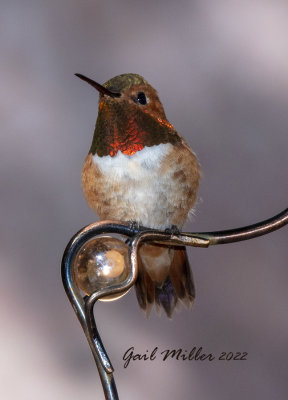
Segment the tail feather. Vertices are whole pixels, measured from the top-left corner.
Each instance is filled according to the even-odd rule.
[[[136,295],[140,308],[146,311],[146,315],[149,316],[155,299],[155,289],[154,284],[152,280],[146,271],[143,265],[141,257],[138,257],[138,277],[135,284]]]
[[[195,298],[195,287],[193,279],[192,272],[190,268],[189,262],[187,254],[185,247],[179,249],[175,251],[173,261],[171,265],[170,272],[170,276],[171,282],[175,290],[177,296],[188,308],[192,304]]]
[[[154,252],[154,257],[148,257],[147,254],[155,245],[147,245],[144,249],[140,250],[138,257],[138,277],[135,286],[138,302],[141,308],[145,311],[148,317],[155,301],[156,309],[163,309],[170,319],[179,300],[188,308],[193,303],[195,296],[195,289],[192,275],[185,247],[174,246],[170,247],[156,245],[158,249],[152,249],[152,255]],[[163,261],[167,262],[167,251],[170,254],[169,265],[161,265],[159,260],[161,256]],[[158,268],[164,271],[162,274],[154,271]],[[161,255],[159,247],[162,247],[164,255]],[[163,277],[160,282],[159,276]]]
[[[171,318],[174,310],[178,301],[173,285],[170,279],[168,277],[162,286],[163,287],[159,287],[155,286],[155,300],[157,305],[163,308],[169,318]]]

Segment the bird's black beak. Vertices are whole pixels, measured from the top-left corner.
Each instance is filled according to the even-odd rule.
[[[95,88],[98,91],[102,94],[111,97],[121,97],[121,93],[113,92],[109,90],[103,86],[89,78],[81,74],[77,73],[75,75],[81,79],[85,81]]]

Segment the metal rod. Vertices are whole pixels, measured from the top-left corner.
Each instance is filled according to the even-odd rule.
[[[112,294],[130,288],[133,284],[136,277],[136,271],[133,271],[131,266],[127,281],[118,287],[103,288],[100,292],[84,298],[81,293],[74,280],[73,271],[73,263],[76,255],[80,248],[91,238],[100,234],[107,233],[120,233],[129,236],[134,235],[134,230],[124,223],[105,221],[92,224],[79,231],[69,242],[64,252],[61,271],[63,284],[67,295],[77,316],[85,334],[93,355],[100,377],[105,397],[106,400],[119,400],[116,386],[113,375],[113,368],[105,349],[97,329],[93,313],[93,306],[97,298],[101,297],[107,294]]]
[[[116,221],[100,221],[87,226],[74,235],[68,244],[64,252],[62,263],[62,279],[65,290],[75,312],[80,322],[89,344],[99,373],[105,397],[106,400],[119,400],[115,382],[113,376],[113,368],[105,349],[97,329],[93,311],[95,302],[101,297],[126,291],[134,284],[137,278],[137,257],[138,249],[142,242],[154,242],[167,244],[180,245],[199,247],[206,247],[213,245],[223,244],[246,240],[266,234],[281,228],[288,223],[288,208],[284,211],[269,219],[252,225],[240,228],[222,231],[193,233],[183,233],[175,234],[142,227],[137,228],[132,224]],[[103,288],[89,296],[83,297],[80,290],[75,283],[73,273],[73,264],[76,255],[79,250],[87,241],[96,236],[105,233],[111,233],[125,235],[130,237],[129,264],[129,273],[127,279],[121,284]]]
[[[196,233],[192,234],[204,239],[208,239],[210,245],[225,244],[244,240],[248,240],[257,237],[261,236],[279,229],[288,224],[288,208],[273,217],[255,224],[248,226],[229,230],[210,232]],[[189,233],[183,235],[190,235]]]

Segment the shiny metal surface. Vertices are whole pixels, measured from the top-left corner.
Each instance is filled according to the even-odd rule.
[[[75,312],[84,331],[96,364],[100,377],[106,399],[113,400],[118,399],[117,390],[113,376],[113,368],[102,342],[97,329],[93,313],[93,307],[96,300],[100,297],[110,294],[116,293],[132,286],[136,278],[136,272],[132,268],[126,282],[122,285],[105,288],[100,291],[89,296],[82,297],[80,290],[76,285],[73,278],[73,261],[78,251],[84,243],[93,237],[103,233],[120,233],[129,236],[135,232],[127,224],[115,223],[109,221],[105,221],[89,225],[78,232],[69,242],[64,252],[62,263],[62,279],[65,290]]]
[[[127,290],[134,284],[137,277],[137,251],[142,242],[152,242],[199,247],[207,247],[211,245],[223,244],[246,240],[272,232],[288,224],[288,208],[271,218],[252,225],[240,228],[215,232],[191,233],[186,233],[172,234],[143,227],[137,228],[132,224],[116,221],[102,221],[91,224],[79,231],[69,242],[64,252],[62,263],[62,278],[65,291],[80,322],[90,346],[100,376],[106,400],[118,400],[118,395],[116,385],[113,376],[113,367],[106,352],[96,326],[93,310],[94,305],[97,300],[103,296],[118,293]],[[102,289],[88,296],[82,297],[80,290],[74,282],[72,269],[75,256],[82,245],[91,238],[104,233],[111,233],[125,235],[130,238],[129,276],[122,284],[110,286]]]
[[[274,231],[288,224],[288,209],[285,210],[273,217],[255,224],[245,227],[234,229],[215,232],[197,233],[191,235],[197,235],[201,238],[205,238],[209,240],[210,245],[224,244],[229,243],[246,240],[261,236]]]

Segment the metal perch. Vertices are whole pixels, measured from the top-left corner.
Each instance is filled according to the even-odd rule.
[[[118,400],[118,395],[116,385],[113,376],[113,368],[104,347],[97,329],[94,317],[93,310],[95,302],[104,296],[125,292],[134,284],[137,278],[137,252],[139,247],[142,242],[154,242],[174,245],[201,247],[206,247],[213,245],[229,243],[246,240],[272,232],[288,224],[288,208],[277,215],[264,221],[246,227],[215,232],[191,233],[185,233],[173,234],[143,227],[137,229],[128,223],[116,221],[102,221],[91,224],[82,229],[71,239],[66,248],[63,256],[62,265],[62,277],[64,288],[83,329],[89,344],[98,369],[106,400]],[[88,296],[83,295],[75,281],[73,273],[73,265],[76,256],[82,246],[88,241],[96,236],[109,233],[125,235],[130,238],[128,276],[123,282],[101,288],[95,292]]]

